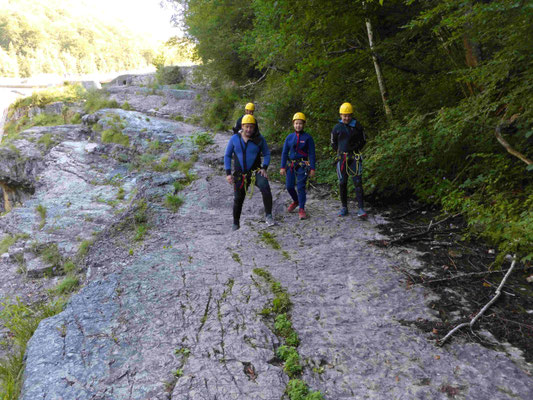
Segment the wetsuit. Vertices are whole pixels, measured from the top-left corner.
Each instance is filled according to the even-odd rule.
[[[363,159],[360,153],[366,143],[366,139],[363,128],[360,123],[353,119],[348,124],[344,124],[340,119],[331,132],[331,143],[332,147],[337,153],[338,157],[337,168],[342,206],[347,208],[347,188],[348,176],[352,177],[353,182],[355,186],[356,198],[360,209],[363,209],[363,190],[362,181]]]
[[[298,203],[300,209],[305,209],[306,197],[306,186],[309,170],[315,170],[315,145],[312,137],[307,132],[303,131],[298,133],[294,132],[288,135],[284,143],[281,161],[281,168],[286,168],[286,187],[290,195],[294,202]],[[297,191],[294,188],[296,183]]]
[[[233,157],[234,173],[234,194],[233,217],[235,225],[239,225],[240,217],[246,192],[251,182],[252,173],[255,173],[255,185],[260,189],[262,196],[266,215],[272,214],[272,195],[268,180],[260,174],[257,170],[261,168],[267,170],[270,160],[270,152],[266,140],[259,134],[257,133],[245,143],[240,134],[234,134],[230,139],[226,148],[224,158],[225,169],[227,175],[231,175],[231,162]],[[261,154],[265,158],[261,164]]]

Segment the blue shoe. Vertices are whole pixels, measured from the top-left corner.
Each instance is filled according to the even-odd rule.
[[[342,207],[337,215],[341,217],[346,216],[349,214],[347,207]]]
[[[361,207],[358,211],[357,215],[359,218],[363,218],[363,219],[367,217],[367,215],[366,211],[362,208]]]
[[[240,225],[238,224],[233,224],[232,227],[232,231],[235,231],[239,229],[240,227]]]

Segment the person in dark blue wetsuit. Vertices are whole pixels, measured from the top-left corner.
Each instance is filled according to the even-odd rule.
[[[287,176],[286,181],[286,187],[293,201],[288,207],[287,211],[292,213],[299,205],[299,219],[306,219],[307,215],[305,210],[306,196],[306,186],[307,178],[315,176],[315,146],[312,136],[303,130],[307,119],[303,113],[299,112],[293,115],[294,132],[288,135],[284,143],[282,154],[280,174]],[[297,192],[295,189],[296,184]]]
[[[228,183],[234,186],[233,222],[232,230],[237,230],[240,226],[240,217],[247,190],[251,182],[252,174],[255,178],[255,185],[258,186],[261,192],[266,216],[266,224],[270,226],[275,225],[272,215],[272,195],[268,180],[267,170],[270,160],[270,152],[265,139],[256,131],[256,122],[253,116],[248,114],[243,117],[242,122],[242,129],[241,133],[235,134],[231,137],[225,150],[224,161],[226,173],[226,179]],[[231,172],[231,164],[233,158],[234,173]],[[261,162],[261,154],[265,158]]]
[[[348,178],[351,177],[355,186],[356,198],[359,208],[357,215],[361,218],[366,218],[367,214],[364,209],[363,198],[362,173],[363,169],[363,160],[361,151],[366,143],[366,139],[362,125],[353,118],[353,106],[349,103],[343,103],[340,107],[340,120],[334,127],[331,133],[331,143],[332,147],[337,153],[337,173],[339,182],[342,207],[338,214],[340,216],[345,216],[348,214],[347,201],[347,188]]]

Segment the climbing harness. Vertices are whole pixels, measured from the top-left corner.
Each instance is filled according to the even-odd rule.
[[[249,178],[249,184],[245,194],[245,198],[246,197],[252,198],[256,181],[256,177],[259,172],[261,168],[257,168],[257,169],[244,173],[240,172],[235,175],[236,178],[241,179],[241,182],[238,188],[238,190],[243,189],[241,188],[245,187],[245,183]],[[248,177],[249,173],[251,175]]]
[[[340,170],[342,174],[345,170],[349,177],[359,176],[362,175],[362,165],[363,157],[361,153],[351,153],[343,152],[338,156],[336,161],[341,163]],[[353,160],[355,161],[355,171],[350,166],[351,162],[348,161]]]

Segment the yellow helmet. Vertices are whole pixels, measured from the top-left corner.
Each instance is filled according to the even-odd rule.
[[[247,114],[248,115],[244,115],[242,119],[241,124],[256,124],[256,121],[253,115]]]
[[[252,103],[247,103],[245,107],[245,110],[255,111],[255,105]]]
[[[353,114],[353,108],[351,104],[346,102],[341,105],[339,110],[339,114]]]
[[[306,119],[305,115],[301,112],[296,112],[298,113],[295,113],[292,120],[294,121],[295,120],[301,120],[306,121]]]

